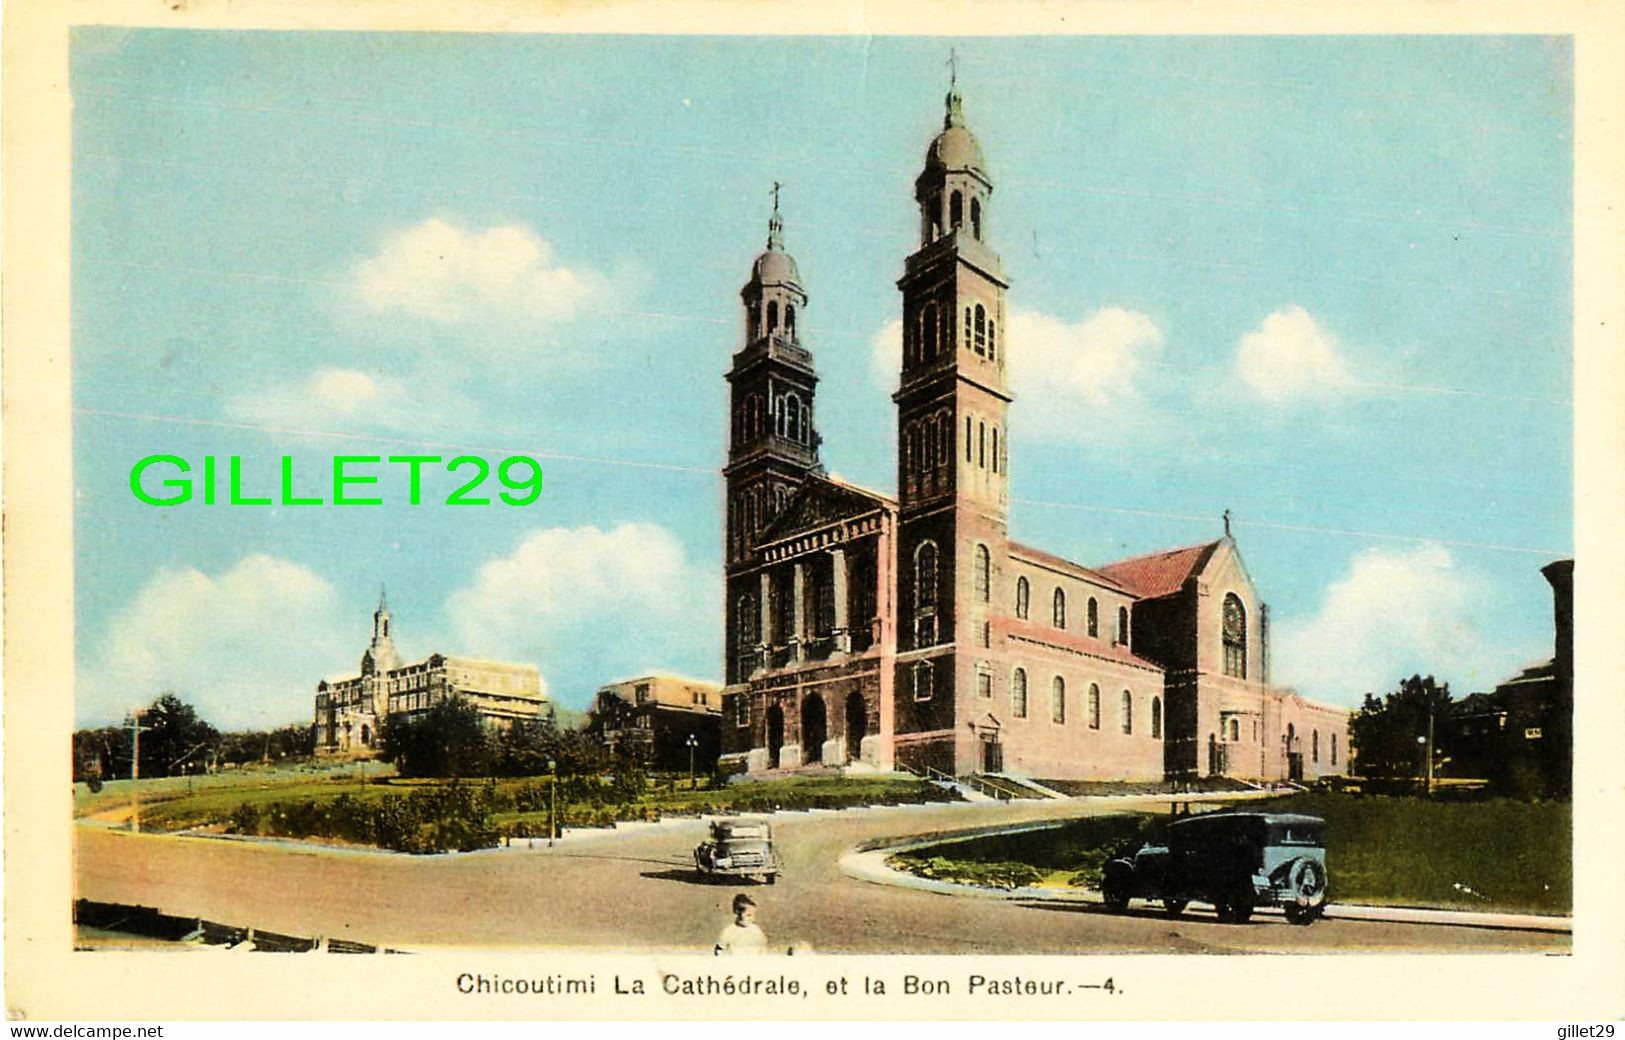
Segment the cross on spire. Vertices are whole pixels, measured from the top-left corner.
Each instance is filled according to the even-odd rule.
[[[1231,523],[1232,515],[1230,510],[1227,507],[1223,512],[1222,516],[1225,536],[1230,538],[1231,534]]]
[[[950,91],[954,90],[957,82],[957,60],[956,49],[950,46],[950,55],[947,61],[950,71]]]
[[[767,244],[769,249],[782,249],[782,222],[779,211],[782,182],[775,180],[772,184],[773,209],[769,224],[769,232]]]

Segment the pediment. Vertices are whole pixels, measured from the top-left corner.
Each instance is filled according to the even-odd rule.
[[[836,484],[824,479],[814,478],[803,485],[790,500],[785,509],[763,532],[759,544],[764,545],[825,526],[831,523],[868,514],[884,506],[884,500],[847,485]]]

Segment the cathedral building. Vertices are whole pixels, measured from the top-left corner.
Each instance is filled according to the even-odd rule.
[[[392,640],[390,612],[383,596],[374,614],[372,640],[362,656],[358,675],[318,683],[314,701],[314,743],[317,754],[376,755],[381,732],[392,720],[422,714],[438,702],[460,695],[475,707],[488,727],[500,729],[518,721],[535,721],[549,716],[552,707],[541,690],[538,667],[435,653],[418,662],[402,664]]]
[[[742,291],[744,338],[729,370],[730,426],[726,483],[723,769],[749,772],[858,764],[960,775],[1003,772],[1043,779],[1154,780],[1219,775],[1252,780],[1308,778],[1347,771],[1347,710],[1318,704],[1268,682],[1268,614],[1228,531],[1215,541],[1091,567],[1013,541],[1008,534],[1009,358],[1005,272],[991,243],[993,184],[956,90],[949,92],[943,128],[930,143],[915,187],[920,239],[897,284],[902,296],[903,348],[897,392],[897,499],[832,478],[820,464],[814,357],[797,328],[810,298],[785,244],[776,200],[764,251]]]

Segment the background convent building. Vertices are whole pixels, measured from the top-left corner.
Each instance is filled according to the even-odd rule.
[[[361,660],[359,675],[319,682],[314,701],[314,743],[317,754],[375,755],[382,725],[387,727],[390,719],[423,713],[439,701],[458,694],[477,708],[487,726],[500,729],[517,721],[534,721],[548,716],[552,706],[541,691],[538,667],[434,653],[415,663],[401,664],[390,633],[391,616],[383,596],[373,616],[373,637]]]
[[[1090,567],[1014,542],[1008,534],[1008,359],[1006,281],[999,256],[989,245],[993,186],[955,90],[948,93],[944,128],[931,142],[914,189],[920,212],[920,246],[905,262],[902,278],[903,355],[897,392],[898,499],[831,478],[819,462],[814,359],[798,333],[798,316],[809,302],[774,208],[766,245],[742,291],[745,340],[731,361],[725,533],[726,618],[722,767],[753,772],[820,765],[927,766],[956,775],[993,771],[1056,779],[1310,778],[1347,771],[1347,712],[1269,685],[1268,614],[1228,531],[1220,540]]]

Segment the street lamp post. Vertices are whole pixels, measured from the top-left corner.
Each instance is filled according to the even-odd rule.
[[[698,744],[697,738],[694,734],[690,733],[687,738],[685,743],[689,751],[689,778],[691,791],[695,789],[695,755]]]
[[[548,847],[553,848],[556,829],[556,801],[557,779],[556,760],[550,758],[547,763],[550,777],[550,802]]]

